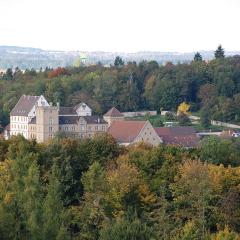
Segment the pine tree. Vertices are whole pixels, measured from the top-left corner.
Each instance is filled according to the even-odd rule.
[[[224,50],[220,44],[215,52],[215,58],[218,59],[224,58],[225,56]]]
[[[26,219],[26,228],[29,233],[29,238],[33,240],[38,240],[42,239],[42,206],[43,194],[42,187],[40,182],[39,171],[36,161],[33,161],[28,171],[28,175],[24,178],[25,188],[23,192],[23,208],[25,213]]]
[[[202,57],[200,53],[198,52],[197,52],[194,57],[194,61],[197,62],[201,62],[202,61]]]
[[[66,225],[67,217],[68,219],[67,212],[63,205],[63,203],[61,199],[61,185],[58,179],[59,179],[59,170],[56,164],[54,163],[51,170],[51,174],[49,178],[49,183],[47,189],[47,194],[43,204],[43,238],[46,239],[69,239],[69,235],[67,231]]]
[[[124,62],[120,56],[118,56],[115,58],[114,65],[114,66],[119,67],[123,66],[124,64]]]

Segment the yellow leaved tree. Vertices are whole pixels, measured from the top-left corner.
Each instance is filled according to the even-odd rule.
[[[190,113],[188,112],[190,108],[190,104],[185,103],[187,102],[182,102],[178,107],[177,111],[177,115],[182,114],[187,114],[187,115]]]

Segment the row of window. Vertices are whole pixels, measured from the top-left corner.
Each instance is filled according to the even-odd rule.
[[[31,126],[30,129],[32,131],[36,131],[36,126]]]
[[[25,130],[27,130],[27,125],[17,124],[11,124],[11,129]]]
[[[28,122],[28,117],[20,116],[12,116],[10,120],[13,121],[17,121],[20,122],[18,121],[24,122]]]
[[[91,127],[93,126],[88,126],[87,129],[89,131],[106,131],[106,126],[99,126]],[[75,132],[76,130],[75,126],[60,126],[60,130],[65,131],[70,131]],[[81,132],[85,131],[85,126],[80,126],[80,130]]]
[[[19,132],[11,132],[10,134],[13,136],[17,136],[18,134],[23,135],[26,139],[27,137],[27,133]]]

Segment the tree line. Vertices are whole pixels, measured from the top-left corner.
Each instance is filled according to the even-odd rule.
[[[0,235],[2,240],[22,239],[43,240],[47,239],[58,240],[76,239],[87,240],[120,240],[124,239],[141,240],[178,240],[182,239],[201,240],[236,240],[240,239],[240,143],[239,139],[225,140],[211,138],[203,140],[199,149],[186,149],[168,146],[153,147],[142,144],[126,148],[118,146],[112,137],[107,135],[101,135],[93,139],[77,140],[59,137],[45,143],[38,144],[34,141],[29,141],[20,136],[14,137],[9,140],[0,139]]]
[[[67,106],[71,106],[83,101],[90,105],[93,109],[95,113],[102,114],[115,105],[121,111],[148,110],[176,110],[180,103],[187,102],[191,107],[190,112],[199,112],[202,116],[217,120],[236,123],[240,123],[240,56],[225,57],[223,48],[220,46],[216,51],[214,60],[207,62],[203,60],[201,54],[197,52],[191,64],[172,64],[170,61],[163,66],[154,61],[147,62],[143,61],[138,64],[134,62],[125,63],[121,57],[117,57],[113,65],[109,67],[104,67],[101,63],[91,66],[70,67],[53,69],[48,68],[37,71],[33,69],[28,69],[24,72],[17,68],[13,70],[9,69],[0,75],[0,120],[3,126],[9,122],[9,113],[16,103],[22,94],[38,95],[43,94],[49,102],[60,102],[61,105]]]

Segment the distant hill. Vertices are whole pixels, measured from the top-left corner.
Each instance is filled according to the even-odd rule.
[[[13,46],[0,46],[0,69],[14,68],[18,67],[22,69],[27,69],[34,68],[36,69],[48,67],[53,68],[60,66],[70,66],[82,60],[87,65],[91,64],[95,64],[99,62],[105,65],[109,65],[113,63],[116,56],[121,56],[125,62],[132,61],[138,62],[144,60],[149,60],[147,61],[155,60],[160,64],[164,64],[170,61],[174,63],[179,63],[190,62],[194,56],[193,52],[189,53],[167,52],[154,52],[146,51],[133,53],[113,52],[105,52],[97,51],[99,52],[69,51],[58,51],[44,50],[37,48],[33,48]],[[214,55],[214,51],[200,51],[202,55],[204,60],[209,60],[213,59]],[[240,51],[236,51],[234,52],[226,52],[226,56],[240,54]]]

